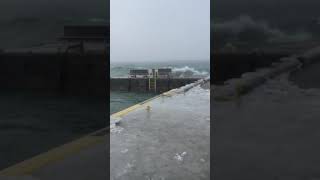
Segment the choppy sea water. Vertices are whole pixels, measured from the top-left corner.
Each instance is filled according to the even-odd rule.
[[[106,116],[107,112],[107,108],[105,100],[99,99],[95,99],[91,97],[70,97],[55,95],[46,95],[34,93],[0,92],[0,100],[0,170],[7,167],[44,152],[85,135],[107,126]]]
[[[110,95],[110,114],[112,114],[124,109],[133,105],[144,101],[155,96],[157,94],[149,93],[142,93],[124,92],[111,92]]]
[[[205,77],[210,75],[210,61],[205,61],[201,60],[197,61],[189,61],[155,62],[137,62],[133,63],[131,62],[111,63],[110,69],[111,77],[127,77],[130,70],[136,68],[150,69],[155,68],[155,69],[160,68],[171,68],[172,70],[177,76],[182,77],[186,76],[190,77]],[[135,104],[139,103],[150,98],[155,96],[156,94],[137,93],[129,92],[111,92],[110,97],[110,114],[117,112]]]
[[[189,76],[209,76],[210,74],[210,61],[206,61],[202,60],[196,61],[185,61],[153,62],[134,62],[136,63],[129,62],[111,63],[110,69],[110,73],[111,77],[127,77],[130,70],[131,69],[144,69],[171,68],[174,74],[180,77]]]
[[[0,148],[0,169],[2,169],[34,156],[89,133],[102,128],[108,124],[105,118],[108,111],[106,108],[106,102],[99,99],[94,99],[91,97],[69,97],[54,95],[47,95],[32,93],[0,92]],[[155,96],[156,94],[124,92],[111,92],[110,97],[110,114],[114,113]],[[174,67],[176,71],[195,71],[193,72],[207,74],[209,66],[206,63],[200,64],[190,62],[188,63],[177,63]],[[138,63],[133,66],[125,63],[123,67],[118,66],[114,66],[112,73],[125,75],[131,67],[143,66]],[[161,63],[156,63],[153,65],[149,63],[145,67],[155,68],[169,66],[171,64]],[[120,67],[121,71],[117,72]]]

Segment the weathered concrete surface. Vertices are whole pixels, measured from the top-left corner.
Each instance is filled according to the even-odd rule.
[[[108,114],[106,111],[108,107],[106,98],[96,97],[72,97],[58,96],[36,93],[15,93],[17,92],[7,93],[1,92],[0,97],[0,150],[0,171],[3,169],[42,153],[62,144],[69,142],[82,136],[107,126],[108,122],[106,121]]]
[[[96,134],[89,135],[80,139],[64,145],[24,161],[6,169],[0,171],[0,179],[33,180],[56,180],[67,179],[86,180],[90,179],[99,180],[104,180],[109,178],[109,164],[108,160],[109,156],[109,134],[104,133],[100,134],[96,133]]]
[[[17,180],[55,180],[68,179],[85,180],[92,179],[96,180],[115,179],[128,179],[132,180],[153,179],[184,179],[188,180],[201,179],[210,179],[210,93],[208,84],[204,85],[205,89],[199,86],[206,81],[200,80],[195,83],[167,93],[143,103],[145,105],[130,112],[130,108],[126,109],[127,113],[121,115],[120,124],[110,127],[110,135],[108,129],[104,129],[67,144],[44,153],[6,169],[0,171],[0,179]],[[145,109],[147,105],[152,108]],[[109,144],[111,145],[109,154]],[[109,158],[111,167],[109,167]],[[111,173],[109,178],[109,169]]]
[[[271,67],[261,69],[257,69],[255,72],[251,72],[243,73],[240,78],[236,78],[225,81],[223,85],[214,86],[214,91],[213,98],[217,100],[230,100],[247,93],[258,86],[262,84],[267,80],[276,76],[282,73],[289,72],[299,68],[302,64],[295,55],[291,57],[281,58],[278,62],[272,63]]]
[[[210,179],[210,91],[197,86],[184,93],[177,94],[173,95],[167,94],[146,103],[142,106],[122,117],[119,124],[111,129],[110,140],[110,170],[111,174],[110,179],[117,180],[147,180],[151,179],[158,180],[169,180],[182,179],[186,180],[203,179]]]
[[[247,179],[245,180],[296,179],[301,179],[308,180],[320,178],[320,144],[319,139],[320,135],[319,131],[320,105],[320,89],[300,89],[295,85],[288,81],[288,75],[284,74],[275,79],[269,80],[264,84],[251,92],[232,101],[214,101],[211,105],[213,129],[211,139],[214,144],[212,165],[215,179],[220,180]]]
[[[29,175],[17,176],[0,176],[0,180],[65,180],[63,179],[70,180],[91,180],[89,179],[96,180],[106,180],[109,178],[108,175],[109,162],[108,161],[108,152],[104,143],[99,144],[84,150],[77,154],[68,157],[63,160],[56,163],[51,164],[40,169]]]
[[[296,83],[299,87],[304,88],[319,88],[320,90],[320,79],[319,81],[320,73],[320,62],[316,62],[311,65],[306,66],[292,73],[291,72],[290,79],[291,80]]]
[[[105,96],[107,90],[107,86],[106,84],[108,56],[104,50],[96,49],[91,50],[90,47],[83,55],[78,52],[70,51],[69,53],[65,53],[66,47],[62,45],[51,46],[42,46],[34,48],[24,49],[7,50],[4,52],[0,53],[0,87],[2,90],[33,91],[49,92],[60,93],[68,95],[92,95]]]
[[[110,90],[117,91],[124,91],[141,92],[145,92],[149,91],[149,79],[147,78],[139,78],[135,79],[131,78],[111,78],[110,81]],[[160,93],[165,92],[172,89],[178,88],[187,84],[193,83],[194,82],[200,78],[173,78],[169,79],[165,78],[163,79],[157,79],[157,92]]]
[[[70,156],[59,162],[45,167],[38,171],[33,174],[33,176],[39,179],[48,180],[59,180],[63,179],[88,180],[90,179],[95,180],[105,180],[109,178],[108,175],[109,175],[108,170],[109,166],[108,157],[108,153],[107,147],[105,143],[109,143],[108,142],[98,144],[82,151],[77,154]]]
[[[241,77],[241,74],[248,72],[253,72],[257,70],[255,69],[269,67],[274,62],[279,62],[279,59],[288,55],[289,54],[283,53],[243,53],[239,52],[235,53],[221,53],[215,52],[211,54],[211,59],[213,59],[214,65],[212,71],[214,74],[211,81],[215,84],[220,84],[228,79]]]
[[[252,72],[243,72],[239,78],[233,78],[225,81],[221,84],[213,86],[214,91],[213,98],[217,100],[229,100],[237,97],[247,93],[251,90],[264,83],[268,79],[275,77],[280,74],[287,72],[291,72],[295,71],[301,77],[296,77],[297,80],[303,78],[308,82],[313,83],[313,78],[305,78],[307,77],[312,75],[312,74],[316,75],[316,71],[317,71],[315,67],[309,67],[319,62],[320,58],[320,47],[315,47],[311,49],[299,54],[295,54],[288,57],[284,57],[275,62],[271,63],[271,66],[263,68],[257,69]],[[299,71],[299,69],[307,69],[306,71]],[[302,81],[300,84],[304,84]],[[240,58],[239,61],[242,62]],[[272,59],[269,60],[272,62]]]

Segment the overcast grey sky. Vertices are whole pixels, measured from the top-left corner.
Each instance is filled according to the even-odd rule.
[[[157,61],[180,60],[209,60],[210,52],[210,0],[121,0],[110,0],[110,25],[111,29],[110,42],[110,54],[111,62],[138,61]]]

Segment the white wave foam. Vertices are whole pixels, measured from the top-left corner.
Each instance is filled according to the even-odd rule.
[[[175,66],[164,66],[162,67],[153,67],[156,68],[168,68],[172,69],[172,72],[175,77],[182,77],[180,78],[187,77],[205,77],[210,75],[208,71],[202,71],[193,67],[189,66],[183,66],[179,67]],[[116,66],[112,66],[110,70],[112,74],[112,76],[121,77],[126,77],[128,74],[131,67]],[[138,69],[150,69],[150,67],[136,66],[131,68]]]
[[[178,76],[183,77],[190,75],[193,76],[193,75],[198,76],[207,76],[209,73],[206,71],[200,71],[195,69],[195,68],[187,66],[183,66],[185,67],[178,67],[172,68],[172,72],[176,74],[181,74]]]

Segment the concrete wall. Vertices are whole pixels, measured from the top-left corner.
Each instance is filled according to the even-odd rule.
[[[42,92],[57,93],[67,95],[77,95],[104,96],[108,93],[106,77],[108,77],[107,70],[108,57],[102,53],[101,54],[93,53],[83,55],[74,53],[65,54],[51,53],[29,53],[4,53],[0,54],[0,91],[23,91]],[[110,85],[110,89],[120,91],[145,92],[149,91],[149,79],[128,79],[119,78],[117,79],[111,79]],[[157,79],[157,92],[163,92],[189,84],[197,80],[193,78],[188,78],[180,79]]]
[[[283,57],[288,56],[287,54],[273,53],[266,54],[260,53],[261,54],[255,53],[213,53],[211,56],[213,66],[212,70],[213,74],[212,80],[213,84],[223,84],[223,82],[229,79],[241,77],[242,74],[248,72],[252,72],[256,71],[256,69],[270,66],[273,62],[277,62]]]
[[[115,91],[122,91],[141,92],[145,92],[149,91],[149,80],[144,78],[131,79],[129,78],[114,78],[110,79],[110,90]],[[175,78],[173,79],[157,79],[157,92],[163,92],[189,84],[199,79],[195,78]]]
[[[106,82],[107,73],[106,69],[107,57],[105,54],[85,54],[87,55],[74,54],[62,55],[64,54],[46,53],[4,53],[0,55],[0,90],[17,90],[30,91],[49,92],[60,93],[68,95],[99,95],[97,96],[105,95],[107,91]]]

